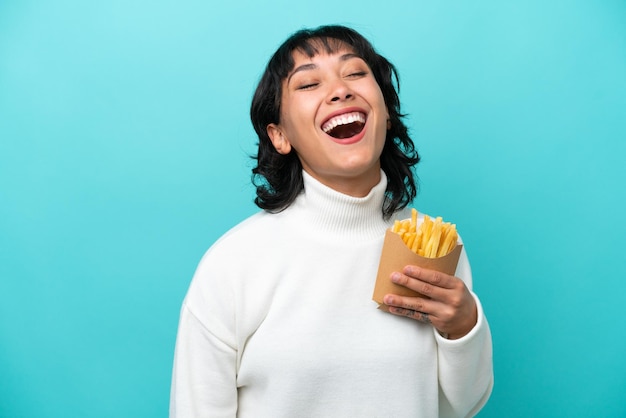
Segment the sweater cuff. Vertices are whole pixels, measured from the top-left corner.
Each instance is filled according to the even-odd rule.
[[[477,321],[474,327],[464,336],[460,338],[452,340],[448,339],[440,334],[433,326],[433,331],[438,344],[447,346],[451,348],[463,346],[470,343],[477,337],[475,336],[482,334],[487,326],[486,320],[481,303],[476,294],[471,291],[470,292],[476,303],[477,315]]]

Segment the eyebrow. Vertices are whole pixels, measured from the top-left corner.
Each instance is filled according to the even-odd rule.
[[[313,70],[319,67],[314,63],[307,63],[309,64],[304,64],[294,69],[289,75],[287,79],[287,84],[289,84],[291,77],[298,72],[305,71]],[[340,61],[346,61],[351,59],[356,58],[362,59],[362,57],[357,54],[353,53],[346,53],[339,57]]]

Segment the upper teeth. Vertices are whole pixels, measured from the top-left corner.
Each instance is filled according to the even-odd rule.
[[[359,112],[353,112],[336,116],[327,121],[322,127],[322,130],[327,133],[337,126],[357,122],[365,123],[365,115]]]

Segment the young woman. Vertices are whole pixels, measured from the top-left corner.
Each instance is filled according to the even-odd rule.
[[[493,383],[491,335],[479,301],[471,291],[471,273],[466,255],[463,251],[455,277],[411,266],[392,274],[390,280],[425,294],[427,299],[386,295],[389,313],[378,309],[371,298],[386,229],[397,219],[410,217],[407,207],[417,193],[412,168],[420,160],[401,117],[395,68],[356,31],[342,26],[326,26],[294,33],[276,52],[267,65],[250,106],[252,122],[260,140],[253,180],[257,187],[256,204],[263,209],[228,232],[212,246],[200,262],[182,307],[176,348],[171,397],[171,417],[461,417],[474,415],[487,402]]]

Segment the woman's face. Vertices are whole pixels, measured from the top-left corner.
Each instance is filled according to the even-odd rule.
[[[342,193],[360,197],[365,196],[380,180],[380,159],[386,136],[388,113],[382,93],[368,65],[347,47],[330,54],[321,53],[311,58],[297,50],[292,54],[295,62],[294,68],[283,82],[282,89],[280,123],[268,125],[267,132],[278,153],[287,154],[295,149],[305,171],[322,183]]]

